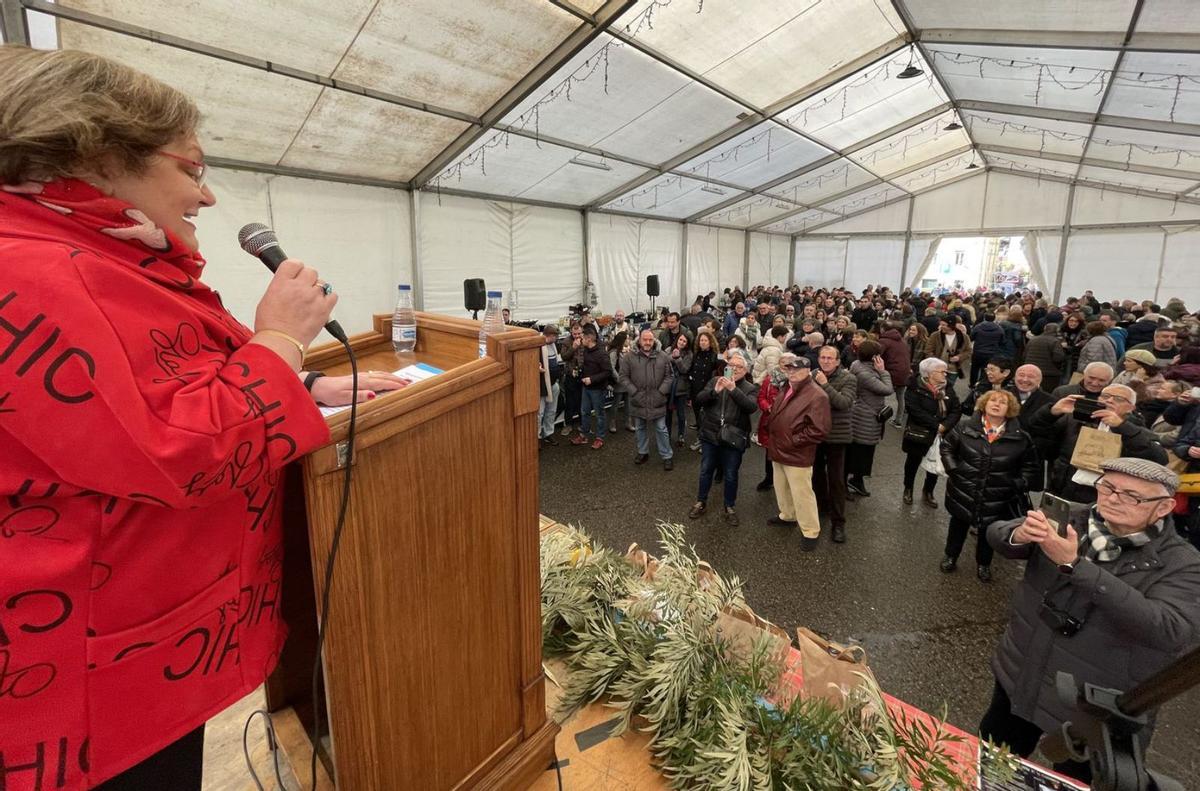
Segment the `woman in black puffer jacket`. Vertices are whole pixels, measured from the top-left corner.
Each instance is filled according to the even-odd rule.
[[[907,422],[902,439],[902,451],[906,454],[903,499],[905,504],[912,504],[915,481],[922,461],[937,437],[946,435],[961,419],[960,402],[953,388],[947,386],[948,364],[937,358],[925,358],[919,365],[917,374],[910,380],[905,393]],[[933,509],[938,507],[934,494],[938,476],[926,471],[923,487],[923,503]]]
[[[948,573],[954,571],[969,530],[977,527],[976,561],[978,578],[984,582],[991,581],[990,564],[994,553],[986,538],[986,529],[992,522],[1022,515],[1028,506],[1023,504],[1029,485],[1039,474],[1040,458],[1032,439],[1019,425],[1020,403],[1014,394],[1005,390],[992,390],[984,393],[977,401],[975,414],[961,420],[954,429],[944,436],[941,446],[941,457],[948,476],[945,504],[951,518],[941,570]]]

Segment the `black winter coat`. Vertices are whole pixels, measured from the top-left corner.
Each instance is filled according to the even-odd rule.
[[[720,376],[713,376],[696,399],[705,409],[698,434],[702,441],[717,444],[722,416],[726,425],[734,425],[749,434],[751,426],[750,416],[758,409],[757,396],[757,389],[747,377],[740,380],[734,390],[716,393],[715,385]]]
[[[997,520],[1014,518],[1024,512],[1018,496],[1028,492],[1031,483],[1040,481],[1040,457],[1029,434],[1022,429],[1017,419],[1008,419],[1004,433],[995,442],[989,443],[984,434],[981,415],[973,415],[960,421],[955,428],[944,435],[941,446],[941,458],[948,475],[945,505],[951,516],[982,528]]]
[[[593,390],[599,390],[606,389],[610,383],[612,376],[611,362],[607,350],[599,345],[591,348],[582,347],[580,374],[581,380],[585,378],[590,379],[590,384],[585,385],[586,389]]]
[[[995,321],[982,321],[973,328],[970,333],[973,345],[973,355],[982,358],[989,358],[999,354],[1003,342],[1004,330]]]
[[[694,400],[708,383],[714,374],[718,359],[716,351],[695,351],[692,356],[691,367],[687,375],[689,383],[690,394]]]
[[[908,382],[905,394],[905,409],[908,425],[925,429],[931,432],[929,441],[924,443],[916,442],[906,429],[902,444],[902,450],[906,453],[919,452],[923,454],[927,452],[937,434],[938,427],[944,425],[946,433],[950,432],[962,417],[959,400],[952,388],[945,388],[945,415],[940,412],[937,399],[919,376],[913,376]]]

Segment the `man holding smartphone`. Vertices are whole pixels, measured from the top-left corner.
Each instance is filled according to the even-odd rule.
[[[1179,477],[1161,464],[1138,458],[1119,458],[1103,462],[1096,505],[1073,509],[1059,532],[1041,511],[1029,511],[1024,518],[992,523],[986,537],[1001,556],[1026,561],[1024,578],[1014,593],[1012,617],[991,662],[996,681],[991,704],[980,723],[980,735],[1028,757],[1043,733],[1054,732],[1079,715],[1056,694],[1057,672],[1071,672],[1076,681],[1124,691],[1136,686],[1200,643],[1200,552],[1178,536],[1170,521]],[[1057,771],[1090,783],[1089,764],[1073,761],[1055,765]]]
[[[1070,500],[1082,503],[1096,502],[1096,494],[1091,485],[1098,476],[1094,473],[1074,467],[1071,463],[1082,429],[1086,427],[1116,434],[1121,438],[1120,456],[1143,458],[1161,464],[1168,462],[1167,453],[1156,434],[1145,427],[1135,410],[1137,399],[1136,393],[1126,385],[1109,385],[1102,390],[1094,403],[1078,394],[1064,397],[1038,411],[1029,422],[1034,436],[1045,437],[1044,443],[1051,466],[1046,490]]]

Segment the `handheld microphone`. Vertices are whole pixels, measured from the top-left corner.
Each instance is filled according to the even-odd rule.
[[[274,273],[287,256],[283,250],[274,231],[262,223],[251,223],[242,227],[238,234],[239,244],[244,251],[259,258],[268,269]],[[325,330],[336,339],[344,343],[347,343],[347,336],[337,321],[332,319],[324,325]]]

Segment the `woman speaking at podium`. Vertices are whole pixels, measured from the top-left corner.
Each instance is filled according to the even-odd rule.
[[[304,349],[326,322],[336,301],[311,268],[292,260],[279,267],[257,307],[253,332],[236,321],[206,285],[192,217],[215,203],[196,131],[200,116],[190,98],[156,80],[104,58],[73,51],[43,52],[0,46],[0,785],[6,789],[199,789],[204,722],[263,682],[276,661],[287,631],[279,618],[283,467],[328,440],[328,431],[300,370]],[[308,382],[325,403],[347,398],[349,377]]]

